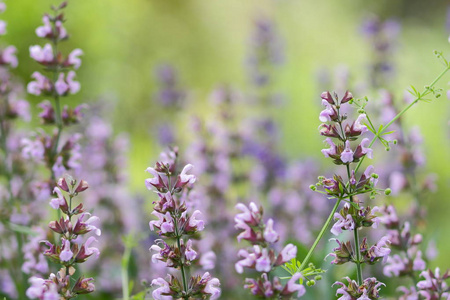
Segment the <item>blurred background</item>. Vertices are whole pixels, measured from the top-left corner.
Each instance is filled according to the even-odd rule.
[[[320,94],[324,88],[350,89],[356,98],[369,97],[368,112],[379,109],[380,87],[388,90],[401,108],[405,92],[411,84],[420,90],[432,81],[444,68],[432,52],[437,49],[450,56],[448,1],[394,1],[320,0],[316,1],[272,0],[221,1],[183,0],[111,0],[105,1],[92,0],[88,1],[70,1],[66,13],[66,27],[71,36],[61,49],[81,48],[84,52],[82,65],[77,74],[82,86],[81,92],[67,100],[73,103],[93,103],[102,99],[110,109],[114,132],[126,132],[130,139],[129,166],[130,186],[133,191],[145,194],[145,169],[153,164],[164,147],[160,141],[158,129],[162,123],[171,123],[176,129],[181,154],[188,146],[192,137],[192,129],[187,125],[193,117],[208,119],[212,117],[211,93],[220,83],[240,92],[239,100],[250,104],[239,112],[240,118],[259,113],[252,110],[252,95],[256,89],[249,76],[249,58],[253,45],[252,35],[260,19],[269,20],[277,32],[279,50],[282,54],[272,71],[270,88],[279,98],[264,108],[280,128],[280,137],[276,147],[288,160],[313,159],[326,168],[328,163],[319,151],[323,148],[323,139],[318,133],[320,105]],[[403,119],[404,124],[419,127],[423,137],[426,163],[420,174],[437,173],[437,191],[427,198],[429,215],[427,228],[429,237],[436,240],[439,255],[432,265],[439,265],[444,269],[450,265],[447,254],[450,250],[450,196],[450,110],[446,92],[450,78],[446,76],[437,86],[444,89],[443,96],[431,103],[421,103],[409,111]],[[25,83],[30,82],[30,76],[38,67],[29,56],[29,45],[42,44],[33,31],[40,25],[42,15],[54,1],[44,0],[10,0],[3,18],[8,24],[8,33],[1,42],[17,46],[20,65],[13,72]],[[372,67],[380,58],[366,23],[377,18],[381,22],[387,20],[395,21],[390,48],[381,58],[389,63],[389,77],[381,82],[370,84]],[[162,107],[157,95],[161,85],[154,70],[162,64],[170,64],[177,72],[178,85],[183,91],[183,105]],[[40,99],[28,95],[31,106],[35,108]],[[400,198],[399,203],[407,203],[407,199]]]

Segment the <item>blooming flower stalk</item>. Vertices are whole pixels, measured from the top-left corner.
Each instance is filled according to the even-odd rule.
[[[204,230],[205,225],[202,219],[202,214],[199,210],[189,211],[186,197],[197,178],[190,173],[194,166],[187,164],[180,173],[177,168],[177,149],[162,154],[162,160],[156,163],[154,168],[150,167],[145,170],[154,177],[145,180],[147,188],[156,192],[159,198],[155,203],[152,214],[158,218],[149,222],[150,229],[158,233],[160,237],[150,249],[156,253],[151,257],[154,263],[161,261],[165,263],[167,267],[179,270],[181,281],[172,274],[168,274],[167,279],[161,278],[154,279],[151,284],[155,288],[152,293],[153,299],[190,299],[194,298],[209,299],[217,299],[220,295],[220,283],[218,279],[211,276],[209,272],[188,278],[189,270],[199,257],[197,252],[193,247],[193,239],[200,232]]]
[[[284,264],[295,258],[297,253],[297,247],[292,244],[287,245],[277,254],[272,246],[279,240],[279,235],[274,229],[274,223],[272,219],[267,220],[267,222],[263,222],[263,212],[262,207],[258,207],[253,201],[247,206],[239,202],[235,207],[241,211],[235,217],[235,225],[236,229],[243,230],[237,237],[238,243],[242,240],[246,240],[254,246],[250,249],[241,249],[238,253],[240,260],[235,264],[236,272],[243,273],[245,268],[252,269],[261,274],[259,278],[246,278],[244,288],[249,289],[252,294],[261,298],[270,299],[290,299],[295,295],[300,298],[306,291],[304,286],[298,282],[304,278],[301,273],[294,273],[287,283],[283,284],[279,278],[271,273],[275,268]]]
[[[52,6],[53,13],[44,15],[42,19],[43,24],[36,29],[36,35],[48,41],[44,46],[36,45],[31,46],[29,50],[31,58],[44,67],[45,75],[37,71],[32,74],[33,81],[29,82],[27,86],[28,93],[37,96],[44,96],[52,98],[52,102],[45,100],[38,106],[43,109],[39,116],[43,125],[55,125],[55,130],[51,135],[42,132],[31,139],[24,139],[22,143],[24,147],[24,156],[45,165],[50,172],[51,176],[50,182],[55,182],[58,177],[62,176],[64,172],[73,169],[79,169],[78,159],[80,150],[77,144],[79,137],[73,135],[60,146],[61,135],[64,127],[78,123],[81,118],[81,110],[86,105],[81,105],[75,108],[70,108],[66,105],[61,107],[61,98],[77,93],[80,89],[80,83],[75,80],[76,74],[74,70],[78,69],[82,63],[80,57],[84,52],[80,49],[75,49],[66,55],[60,52],[59,47],[60,42],[67,40],[69,36],[64,26],[65,19],[63,11],[67,5],[67,0],[58,6]]]
[[[341,176],[335,175],[331,178],[319,177],[319,182],[310,188],[315,190],[319,187],[323,188],[323,193],[327,194],[330,199],[336,199],[335,210],[341,201],[346,201],[345,205],[338,213],[334,213],[335,223],[330,231],[337,236],[345,230],[353,231],[354,240],[352,245],[351,241],[342,242],[335,238],[338,245],[329,255],[335,258],[331,263],[339,265],[349,262],[355,263],[357,268],[357,276],[356,281],[348,280],[350,284],[348,288],[343,283],[335,283],[342,286],[337,292],[349,299],[378,299],[378,287],[383,283],[378,283],[375,278],[368,278],[364,280],[362,273],[362,264],[374,264],[380,260],[385,261],[390,252],[388,237],[383,237],[372,246],[368,245],[366,237],[360,242],[359,230],[364,227],[370,227],[377,228],[380,221],[377,215],[379,208],[366,206],[359,200],[360,195],[369,194],[371,199],[379,192],[375,187],[378,180],[378,175],[373,173],[373,167],[369,166],[364,173],[357,177],[356,170],[351,168],[352,164],[358,162],[365,156],[372,158],[372,150],[368,146],[369,140],[365,137],[355,147],[351,145],[369,130],[363,122],[367,117],[365,113],[361,112],[355,121],[347,122],[348,116],[341,113],[341,108],[354,100],[351,93],[347,91],[341,99],[335,93],[325,92],[321,94],[322,104],[326,107],[319,115],[320,121],[325,122],[319,126],[320,134],[327,137],[325,141],[329,145],[328,149],[321,150],[325,157],[332,159],[335,164],[345,166],[348,179],[344,180]],[[332,139],[338,140],[336,145]],[[350,287],[354,294],[349,293]]]
[[[101,231],[95,224],[99,218],[86,212],[82,202],[75,206],[75,198],[81,193],[88,189],[88,183],[83,180],[78,181],[68,176],[59,179],[57,185],[54,190],[56,197],[51,200],[49,204],[54,209],[59,210],[62,216],[59,220],[51,221],[48,226],[53,232],[60,236],[53,242],[47,240],[43,242],[48,248],[44,251],[44,255],[54,262],[62,266],[60,270],[55,274],[52,272],[47,280],[32,276],[29,281],[31,285],[27,290],[26,294],[29,299],[38,299],[42,300],[51,299],[64,299],[64,300],[76,298],[78,295],[92,293],[95,289],[93,282],[94,278],[86,278],[83,276],[75,276],[75,272],[78,268],[78,264],[83,263],[91,257],[98,258],[100,253],[98,249],[90,244],[96,242],[94,235],[101,236]]]

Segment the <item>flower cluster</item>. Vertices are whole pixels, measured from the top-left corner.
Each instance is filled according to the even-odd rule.
[[[58,220],[50,222],[48,226],[51,230],[61,237],[53,242],[49,241],[44,241],[48,247],[43,254],[57,264],[62,265],[61,269],[55,274],[51,274],[48,280],[36,277],[31,277],[29,281],[31,285],[26,294],[31,299],[71,299],[76,297],[77,295],[90,293],[94,291],[95,287],[93,283],[93,278],[78,277],[72,286],[77,264],[84,263],[90,256],[98,258],[99,254],[99,249],[90,245],[97,240],[92,235],[85,240],[85,236],[91,232],[100,237],[102,231],[94,225],[98,218],[85,211],[83,203],[79,203],[76,207],[73,202],[78,195],[88,189],[88,183],[83,180],[77,181],[69,176],[59,179],[54,190],[57,197],[52,199],[49,204],[54,209],[56,209],[64,215]]]
[[[51,134],[41,132],[33,138],[26,138],[22,140],[24,157],[40,162],[44,162],[51,175],[49,183],[53,182],[66,171],[79,169],[80,149],[78,145],[79,135],[71,137],[61,146],[60,141],[63,127],[77,123],[81,120],[83,104],[73,109],[66,105],[61,108],[60,98],[76,93],[80,90],[80,83],[74,80],[76,75],[74,69],[78,69],[82,63],[79,56],[83,54],[82,50],[76,49],[66,56],[59,51],[58,46],[61,41],[67,40],[69,36],[64,26],[65,19],[63,11],[68,2],[62,2],[58,7],[52,6],[53,15],[45,14],[42,19],[43,25],[36,29],[36,35],[49,41],[45,46],[34,45],[30,47],[30,56],[37,62],[43,66],[48,75],[44,75],[39,72],[35,72],[31,75],[35,80],[28,83],[27,89],[30,94],[38,96],[49,96],[53,98],[53,104],[46,99],[38,106],[43,109],[39,116],[43,125],[55,125],[55,131]]]
[[[154,263],[161,261],[169,268],[174,268],[180,270],[182,281],[173,275],[168,275],[168,279],[159,278],[152,280],[152,286],[159,286],[151,292],[154,299],[186,299],[190,298],[217,299],[220,295],[219,280],[213,277],[207,272],[200,276],[192,276],[189,280],[186,278],[189,267],[198,260],[198,254],[193,247],[193,240],[204,227],[204,222],[201,218],[201,213],[198,209],[190,214],[186,200],[187,194],[197,178],[190,173],[193,168],[191,164],[186,165],[181,172],[177,172],[177,150],[162,153],[162,160],[156,163],[154,168],[150,167],[145,170],[155,177],[146,179],[145,184],[149,190],[155,190],[159,199],[154,202],[154,210],[152,214],[158,218],[149,222],[150,229],[157,232],[163,239],[156,240],[156,244],[149,249],[156,252],[151,258]],[[171,245],[170,240],[176,242]]]
[[[401,224],[397,215],[396,209],[391,205],[383,207],[383,216],[380,217],[381,221],[386,227],[388,230],[388,238],[391,242],[391,247],[401,253],[395,254],[387,259],[387,264],[383,270],[384,274],[389,277],[410,276],[415,276],[414,271],[423,271],[426,267],[426,263],[422,258],[422,252],[419,248],[419,246],[422,242],[422,234],[412,234],[409,221]]]
[[[55,96],[59,97],[77,93],[80,89],[80,83],[74,80],[76,75],[75,71],[69,69],[79,69],[82,60],[78,57],[83,54],[82,49],[75,49],[65,57],[62,53],[58,51],[57,46],[59,42],[68,39],[68,34],[63,24],[64,20],[64,14],[60,11],[66,7],[67,2],[64,2],[57,7],[53,7],[54,11],[54,15],[45,14],[42,20],[44,24],[36,29],[36,36],[49,40],[50,43],[46,43],[43,47],[36,45],[30,47],[30,56],[37,62],[45,67],[49,71],[53,73],[57,79],[53,79],[44,75],[39,72],[33,72],[32,77],[36,80],[29,83],[27,87],[29,93],[37,96],[42,95]]]
[[[341,287],[336,290],[336,295],[342,295],[339,299],[344,300],[373,300],[379,298],[379,287],[385,284],[377,281],[376,278],[366,278],[360,286],[355,280],[351,280],[349,277],[345,277],[347,284],[340,282],[335,282],[332,286],[337,285]]]
[[[263,222],[263,212],[262,207],[258,207],[255,203],[251,202],[248,206],[240,203],[235,206],[242,212],[236,215],[235,220],[236,228],[243,231],[239,234],[237,238],[239,242],[243,239],[248,241],[254,246],[250,249],[242,249],[237,253],[241,260],[237,262],[235,266],[238,273],[243,273],[244,268],[253,269],[262,274],[260,278],[256,279],[252,278],[246,278],[244,287],[250,290],[253,295],[268,299],[290,299],[296,292],[298,297],[302,296],[306,291],[303,285],[297,283],[303,275],[299,273],[294,274],[284,286],[278,277],[269,275],[276,267],[284,264],[296,258],[297,251],[297,247],[292,244],[287,244],[278,255],[272,247],[279,240],[279,235],[274,229],[274,223],[272,219],[267,220],[267,222]]]
[[[354,122],[345,122],[348,116],[342,113],[346,105],[354,101],[351,93],[347,91],[340,100],[336,93],[325,92],[321,94],[322,103],[326,108],[320,113],[319,120],[325,122],[319,126],[320,134],[327,137],[325,141],[329,144],[330,148],[321,150],[324,156],[332,159],[336,165],[345,165],[348,179],[344,180],[341,176],[335,174],[333,178],[319,177],[319,182],[310,188],[316,190],[318,186],[323,188],[323,193],[329,195],[331,199],[337,199],[335,211],[342,200],[347,202],[339,212],[334,214],[335,223],[330,231],[336,236],[344,230],[354,231],[354,247],[350,241],[342,242],[336,239],[338,245],[329,255],[334,257],[333,264],[343,264],[349,262],[355,263],[357,267],[357,281],[349,281],[349,288],[344,288],[345,284],[339,283],[342,287],[337,291],[343,295],[351,295],[352,299],[373,299],[378,298],[378,284],[375,278],[369,278],[363,281],[362,270],[362,264],[372,265],[381,260],[385,261],[390,253],[388,237],[383,237],[371,247],[367,243],[367,238],[359,241],[359,230],[364,227],[377,227],[381,219],[377,215],[379,208],[364,207],[357,195],[370,194],[371,199],[379,192],[375,189],[378,179],[378,175],[373,173],[373,167],[369,166],[357,181],[356,173],[360,165],[351,170],[351,163],[360,163],[365,156],[372,158],[372,151],[369,147],[369,138],[364,138],[356,147],[352,147],[351,143],[357,141],[364,133],[368,131],[368,127],[362,123],[367,117],[365,113],[361,112]],[[330,138],[336,138],[339,142],[337,146]],[[349,292],[354,290],[354,295]]]
[[[370,85],[376,88],[387,85],[393,76],[394,66],[392,59],[398,44],[398,37],[401,31],[401,25],[396,19],[390,19],[383,21],[376,15],[366,17],[361,27],[361,30],[365,38],[367,39],[371,46],[373,59],[369,67],[369,81]]]
[[[251,45],[247,61],[248,69],[252,83],[257,86],[266,86],[270,84],[272,80],[270,72],[271,73],[273,67],[281,64],[284,59],[283,44],[274,23],[269,18],[260,18],[255,21],[254,31],[250,41]]]
[[[155,94],[154,97],[163,109],[159,114],[165,116],[166,120],[160,120],[159,124],[156,127],[156,134],[160,144],[165,147],[173,145],[177,143],[177,138],[173,120],[177,119],[175,116],[185,104],[185,101],[187,97],[187,92],[181,87],[179,74],[174,66],[170,64],[161,64],[156,67],[155,72],[155,77],[157,82],[158,90]]]

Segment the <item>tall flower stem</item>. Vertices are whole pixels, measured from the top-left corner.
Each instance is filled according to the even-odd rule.
[[[123,300],[129,300],[129,294],[130,296],[129,287],[129,281],[128,270],[131,253],[131,247],[127,244],[130,242],[126,243],[128,242],[125,243],[125,248],[124,253],[122,257],[122,270],[121,274],[122,284],[122,290]]]
[[[422,93],[418,93],[418,94],[417,98],[401,111],[385,125],[383,126],[379,132],[377,132],[371,141],[369,145],[369,148],[373,147],[372,146],[379,137],[399,118],[413,106],[418,102],[418,101],[426,99],[424,97],[428,95],[432,92],[431,90],[436,84],[450,69],[450,65],[448,65],[433,81],[430,85],[428,85]],[[365,158],[365,156],[361,158],[361,159],[358,163],[355,169],[355,172],[357,172]]]
[[[55,110],[55,118],[57,129],[57,135],[53,150],[52,151],[52,159],[55,160],[57,153],[59,141],[63,127],[61,112],[60,101],[59,96],[55,89],[53,93]],[[58,57],[58,33],[55,24],[53,24],[54,37],[52,41],[53,41],[53,55],[55,58]],[[59,69],[59,64],[55,64],[53,71],[53,84],[55,85],[58,77]],[[55,181],[55,175],[53,171],[51,171],[52,180]],[[55,12],[55,19],[58,14],[58,9]]]
[[[361,261],[361,255],[359,249],[359,236],[358,229],[356,226],[353,231],[354,231],[355,250],[356,254],[356,261],[357,277],[357,281],[360,286],[363,282],[362,270]]]
[[[359,250],[359,237],[358,228],[356,225],[353,231],[354,231],[354,239],[355,247],[356,259],[357,279],[358,284],[361,285],[363,282],[362,272],[361,259],[361,254]],[[346,166],[348,178],[350,184],[351,174],[349,165],[347,164]],[[353,196],[350,196],[350,202],[354,203]],[[348,185],[348,188],[351,188],[349,183]],[[350,189],[350,193],[352,193],[352,190]]]
[[[186,293],[187,294],[188,290],[186,278],[186,274],[184,266],[184,262],[182,260],[180,267],[180,271],[182,276],[183,288]],[[181,241],[181,235],[179,234],[178,225],[175,217],[174,219],[174,224],[176,237],[178,249],[179,249],[181,253],[181,244],[180,239]],[[188,299],[186,295],[186,298],[184,299]]]
[[[329,215],[326,221],[318,235],[315,241],[300,266],[299,271],[300,272],[305,269],[309,262],[313,253],[319,242],[320,241],[327,230],[330,224],[333,219],[333,217],[337,210],[342,200],[343,199],[338,199],[335,205]]]

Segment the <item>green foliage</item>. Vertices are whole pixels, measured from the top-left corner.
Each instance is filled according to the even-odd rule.
[[[288,262],[282,266],[284,270],[286,270],[291,276],[285,277],[280,277],[283,279],[289,279],[293,275],[297,273],[301,273],[304,278],[298,279],[301,285],[306,280],[307,285],[310,286],[314,285],[316,280],[317,281],[322,279],[321,275],[327,271],[320,268],[316,268],[313,263],[309,263],[308,267],[302,269],[300,261],[295,258]]]

